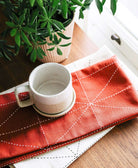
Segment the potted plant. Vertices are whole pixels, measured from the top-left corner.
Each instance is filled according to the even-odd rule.
[[[60,57],[60,59],[54,62],[60,62],[66,58],[67,51],[64,52],[63,49],[64,48],[70,47],[72,34],[73,30],[73,19],[75,11],[78,6],[79,10],[79,16],[77,17],[84,19],[84,15],[83,12],[88,9],[93,0],[0,0],[0,4],[2,7],[2,11],[6,18],[5,24],[6,28],[1,34],[0,45],[0,57],[4,57],[10,60],[12,56],[18,54],[23,46],[27,56],[28,54],[31,61],[34,62],[38,59],[43,61],[48,57],[48,53],[53,53],[52,60],[56,55]],[[103,7],[106,1],[107,0],[94,0],[100,13],[103,11]],[[110,0],[110,7],[113,14],[115,14],[116,10],[116,6],[117,0]],[[13,46],[8,43],[6,43],[6,37],[11,36],[14,40]],[[66,34],[67,27],[70,31],[70,34]],[[69,26],[72,24],[72,27]],[[69,55],[69,50],[68,53]]]

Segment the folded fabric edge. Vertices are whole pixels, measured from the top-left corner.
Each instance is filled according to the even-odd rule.
[[[61,143],[53,145],[50,146],[39,150],[37,150],[33,152],[29,153],[16,157],[12,158],[8,160],[2,160],[0,164],[0,167],[2,167],[16,163],[20,161],[26,160],[27,159],[31,159],[31,158],[41,154],[45,153],[63,146],[68,145],[75,142],[88,137],[99,132],[109,128],[120,124],[135,118],[138,117],[138,111],[136,115],[135,113],[134,115],[129,117],[125,117],[119,120],[104,126],[105,127],[102,127],[89,133],[77,138],[70,140],[66,142]]]

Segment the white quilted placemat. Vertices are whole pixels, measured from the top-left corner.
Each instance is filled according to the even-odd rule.
[[[15,167],[18,168],[43,168],[66,168],[75,160],[99,140],[110,131],[113,127],[93,135],[84,139],[78,141],[69,145],[50,151],[44,154],[39,155],[27,160],[14,164]],[[114,55],[113,54],[106,46],[104,46],[95,53],[79,60],[65,66],[72,72],[87,67],[98,62],[106,59]],[[121,66],[125,71],[132,82],[137,89],[138,89],[138,80],[136,76],[121,62],[120,61]],[[14,90],[14,88],[13,88],[6,91],[1,93],[1,94],[10,92]]]

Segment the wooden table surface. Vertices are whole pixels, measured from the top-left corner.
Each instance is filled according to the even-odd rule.
[[[117,126],[99,141],[81,156],[74,162],[68,168],[133,168],[138,168],[138,132],[137,130],[138,126],[138,119],[134,119]],[[32,63],[30,62],[28,57],[26,57],[23,51],[10,62],[1,58],[0,59],[0,92],[27,81],[30,73],[37,65],[41,64],[40,62]],[[63,62],[64,66],[65,65],[86,56],[95,52],[99,49],[98,48],[79,27],[75,24],[71,49],[71,51],[68,59]]]

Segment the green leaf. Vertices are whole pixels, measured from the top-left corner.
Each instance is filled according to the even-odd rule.
[[[37,57],[41,59],[43,59],[43,55],[39,52],[39,46],[37,49]]]
[[[35,29],[28,27],[24,27],[22,28],[25,32],[30,33],[35,33],[37,31]]]
[[[42,24],[41,22],[41,28],[44,28],[46,26],[47,22],[43,22]]]
[[[40,12],[36,9],[37,10],[33,10],[31,15],[30,22],[31,26],[33,24],[39,13]]]
[[[4,52],[2,52],[2,55],[7,59],[10,61],[11,61],[10,57]]]
[[[30,56],[30,60],[33,62],[35,62],[37,57],[37,52],[35,48],[34,48]]]
[[[79,18],[83,19],[84,17],[84,15],[82,9],[80,9],[79,12]]]
[[[61,38],[66,39],[70,39],[72,37],[68,37],[63,34],[64,33],[57,32],[57,33]]]
[[[18,16],[14,13],[12,12],[10,16],[11,20],[14,21],[15,25],[18,24]]]
[[[27,37],[23,31],[21,31],[21,36],[24,42],[27,44],[31,46],[32,45]]]
[[[65,29],[64,25],[60,22],[56,20],[52,19],[51,18],[52,24],[52,25],[56,27],[60,32],[63,28],[64,31]]]
[[[91,4],[93,0],[85,0],[84,2],[84,6],[89,5]]]
[[[43,6],[41,9],[42,9],[42,12],[46,20],[48,17],[48,15],[46,10]]]
[[[62,38],[59,38],[58,43],[59,44],[62,40]]]
[[[33,7],[35,2],[35,0],[30,0],[30,4],[32,8]]]
[[[107,0],[102,0],[102,4],[104,5],[106,1]]]
[[[57,49],[57,53],[58,55],[62,55],[63,54],[61,50],[58,48]]]
[[[59,1],[60,0],[53,0],[52,8],[53,7],[54,8],[58,5]]]
[[[49,37],[50,41],[52,41],[53,37],[52,33]]]
[[[76,5],[82,6],[83,5],[80,0],[71,0],[75,6]]]
[[[63,18],[66,19],[68,18],[68,5],[66,0],[62,0],[61,2],[61,6],[62,14]]]
[[[21,43],[20,35],[19,31],[18,31],[15,36],[15,41],[18,46],[19,48],[20,46],[20,41]]]
[[[31,45],[28,49],[27,54],[28,55],[32,52],[33,48]]]
[[[110,5],[111,10],[113,14],[113,16],[116,12],[116,10],[117,0],[111,0]]]
[[[39,59],[43,59],[43,56],[41,55],[42,54],[37,51],[37,56]]]
[[[23,14],[19,17],[19,24],[22,25],[24,20],[25,20],[25,13]]]
[[[46,41],[43,41],[38,43],[39,45],[43,45],[47,43]]]
[[[43,0],[36,0],[39,6],[42,7],[43,7]]]
[[[17,32],[17,28],[13,28],[10,32],[11,37],[15,36],[16,32]]]
[[[13,28],[14,27],[16,27],[16,25],[12,22],[6,21],[6,25]]]
[[[54,43],[57,44],[58,44],[58,39],[56,35],[54,33]]]
[[[47,28],[49,35],[51,34],[51,25],[48,21]]]
[[[46,43],[50,46],[54,45],[54,43]]]
[[[69,43],[65,44],[59,46],[64,47],[71,45],[70,44],[72,43]]]
[[[73,6],[71,6],[70,9],[71,11],[75,11],[77,7]]]
[[[66,27],[71,23],[72,19],[68,19],[63,23],[64,27]]]
[[[48,51],[52,51],[56,48],[54,47],[47,49]]]
[[[15,49],[15,46],[9,45],[5,46],[9,49]]]
[[[57,11],[58,10],[58,6],[54,7],[56,8],[52,8],[52,9],[49,13],[49,18],[52,18],[53,15],[54,17],[54,15]]]
[[[37,49],[37,53],[38,51],[41,55],[46,56],[46,54],[41,47],[38,47]]]
[[[8,54],[6,55],[13,56],[14,56],[13,52],[10,50],[9,50],[4,51]]]
[[[100,14],[103,10],[103,5],[101,1],[99,0],[94,0],[96,1],[96,5],[99,11]]]

